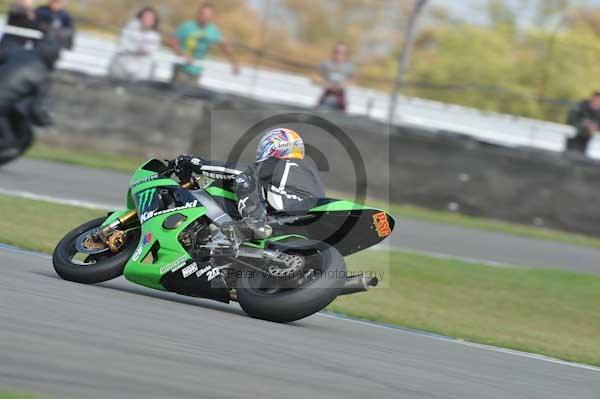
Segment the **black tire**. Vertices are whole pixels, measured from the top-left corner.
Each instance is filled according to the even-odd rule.
[[[0,166],[2,166],[17,159],[23,155],[33,144],[34,140],[34,135],[31,127],[27,125],[20,128],[17,139],[17,145],[19,152],[13,156],[7,157],[0,157]]]
[[[133,231],[128,239],[124,249],[120,253],[105,259],[100,260],[96,263],[82,266],[72,262],[72,258],[75,250],[75,242],[80,235],[92,229],[100,226],[107,218],[99,218],[86,223],[69,232],[58,244],[53,253],[53,262],[54,268],[58,275],[64,279],[70,281],[87,284],[94,284],[114,279],[122,275],[125,266],[137,247],[140,236],[139,230]]]
[[[318,277],[307,286],[292,290],[286,290],[272,294],[263,292],[254,288],[249,273],[245,273],[238,283],[237,296],[239,303],[244,311],[251,317],[279,323],[286,323],[302,319],[320,311],[334,301],[341,292],[345,284],[346,266],[343,257],[335,248],[322,244],[320,249],[314,255],[320,257],[321,271]]]

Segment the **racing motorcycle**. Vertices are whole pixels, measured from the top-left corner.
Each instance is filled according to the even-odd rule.
[[[127,196],[127,208],[81,225],[70,232],[58,243],[53,255],[54,268],[63,279],[86,284],[100,283],[123,275],[131,282],[155,289],[224,302],[236,301],[252,317],[277,322],[290,322],[307,317],[323,309],[340,295],[362,292],[377,284],[377,278],[363,274],[348,275],[343,257],[378,244],[392,233],[394,221],[386,212],[347,201],[331,199],[315,199],[309,206],[293,211],[270,213],[266,221],[274,231],[269,238],[261,240],[246,239],[236,204],[236,195],[217,181],[205,182],[203,176],[178,176],[173,162],[153,159],[144,164],[133,174]]]

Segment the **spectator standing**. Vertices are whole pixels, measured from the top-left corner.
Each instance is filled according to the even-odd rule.
[[[6,23],[8,25],[28,29],[36,29],[34,5],[33,0],[16,0],[10,7]],[[6,50],[16,48],[30,48],[34,45],[31,39],[21,36],[10,34],[5,34],[0,41],[0,50]]]
[[[43,31],[47,39],[52,40],[61,44],[63,48],[72,49],[74,40],[75,30],[75,25],[70,13],[66,10],[67,0],[50,0],[47,4],[39,7],[35,10],[36,22],[39,29]]]
[[[567,123],[576,128],[576,136],[567,139],[567,150],[574,151],[586,154],[589,142],[597,133],[600,127],[600,91],[596,91],[589,99],[580,102],[571,109],[568,115]]]
[[[334,109],[346,111],[346,90],[348,85],[354,77],[354,66],[348,59],[348,47],[343,43],[339,43],[335,45],[330,59],[322,63],[319,68],[319,75],[315,80],[323,89],[323,93],[319,101],[318,106],[324,108]]]
[[[151,7],[146,7],[139,11],[136,17],[125,26],[121,33],[118,51],[111,63],[109,73],[112,78],[129,81],[149,80],[152,78],[154,67],[154,58],[161,45],[161,36],[159,32],[159,16],[156,10]]]
[[[234,54],[230,45],[225,42],[217,25],[213,23],[215,11],[215,6],[211,3],[205,3],[199,9],[195,20],[185,22],[178,27],[174,35],[169,41],[170,46],[176,54],[184,59],[186,63],[179,63],[174,66],[173,83],[180,84],[196,85],[203,72],[203,66],[197,65],[197,61],[202,61],[206,56],[209,50],[215,45],[219,45],[222,50],[229,60],[232,66],[234,75],[239,73],[239,65],[236,60]]]

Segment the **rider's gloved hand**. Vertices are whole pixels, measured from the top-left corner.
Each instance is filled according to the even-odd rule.
[[[173,161],[176,175],[180,177],[182,180],[189,179],[194,172],[198,173],[203,163],[202,159],[188,155],[181,155]]]
[[[185,167],[185,166],[198,168],[202,166],[204,162],[201,158],[192,156],[190,155],[180,155],[174,161],[176,166],[180,166]]]

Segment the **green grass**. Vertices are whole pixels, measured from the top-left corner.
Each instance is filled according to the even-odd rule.
[[[366,202],[370,205],[386,209],[396,216],[452,225],[525,237],[560,242],[582,246],[600,248],[600,238],[555,230],[511,223],[490,219],[468,216],[446,211],[432,210],[409,205],[388,204],[382,201],[370,199]],[[27,157],[103,169],[115,170],[120,172],[131,173],[144,162],[144,159],[112,154],[94,152],[90,151],[70,150],[42,145],[36,145],[27,153]],[[331,196],[343,198],[344,194],[329,192]]]
[[[3,213],[0,219],[0,242],[32,250],[51,253],[60,238],[73,228],[85,222],[106,214],[106,212],[89,210],[80,208],[37,201],[18,199],[0,194],[0,207]]]
[[[442,334],[474,342],[515,349],[600,366],[600,276],[579,274],[555,270],[498,268],[399,252],[372,251],[348,257],[349,269],[363,271],[374,270],[385,273],[382,283],[368,293],[338,298],[328,310],[359,318]]]
[[[350,316],[443,334],[471,341],[532,352],[574,361],[600,366],[600,311],[600,276],[578,274],[554,270],[542,270],[492,267],[399,252],[369,251],[348,257],[349,269],[357,271],[373,270],[383,274],[381,285],[368,293],[338,298],[328,309]],[[100,212],[30,200],[18,200],[0,195],[0,208],[4,212],[0,222],[0,241],[20,247],[50,253],[60,238],[77,225],[102,215]]]
[[[77,150],[46,146],[38,143],[27,152],[26,157],[31,158],[51,161],[100,169],[106,169],[120,172],[131,173],[143,163],[146,159],[114,154],[102,153],[86,150]]]

